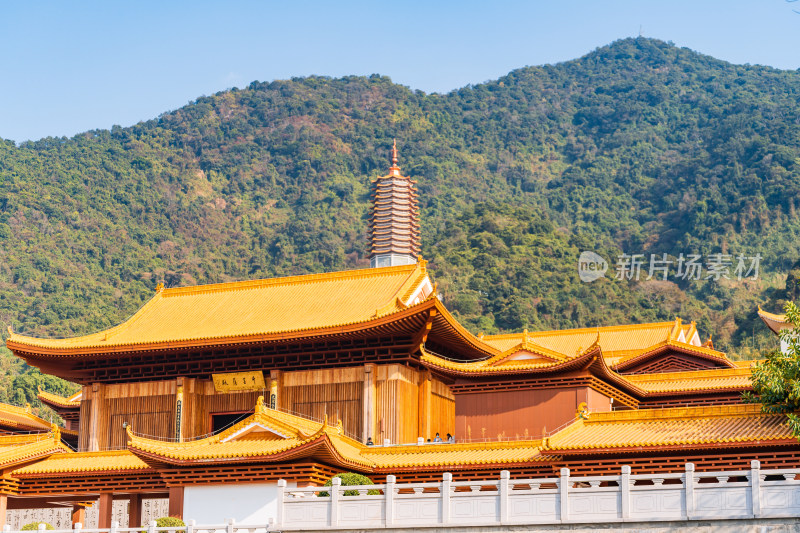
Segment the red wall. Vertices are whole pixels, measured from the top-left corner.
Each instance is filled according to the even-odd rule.
[[[556,389],[465,393],[455,394],[456,430],[456,438],[460,441],[466,440],[519,438],[520,437],[541,438],[545,430],[549,433],[575,419],[578,405],[585,401],[592,411],[608,411],[612,408],[608,397],[588,387],[572,387]]]

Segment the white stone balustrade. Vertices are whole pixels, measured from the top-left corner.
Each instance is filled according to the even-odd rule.
[[[231,520],[215,525],[196,525],[191,519],[186,527],[155,528],[155,521],[143,528],[126,528],[114,523],[111,529],[82,528],[78,523],[74,529],[57,529],[49,533],[176,533],[266,533],[274,531],[382,529],[402,528],[579,524],[642,522],[800,518],[800,469],[761,470],[758,461],[752,461],[751,469],[744,471],[696,472],[693,464],[687,464],[684,473],[633,475],[629,466],[623,466],[619,475],[584,477],[573,477],[565,467],[556,478],[510,479],[509,472],[503,471],[497,480],[454,482],[450,473],[445,473],[441,482],[397,484],[394,476],[387,476],[386,484],[365,486],[342,486],[339,478],[334,478],[332,487],[289,488],[284,480],[278,481],[276,516],[266,524],[240,525]],[[13,532],[7,524],[2,533]],[[356,495],[344,494],[354,490]]]
[[[683,473],[646,475],[631,475],[631,467],[623,466],[620,476],[571,477],[568,469],[562,469],[560,477],[545,479],[510,479],[509,472],[503,471],[499,480],[453,482],[451,474],[444,474],[442,482],[397,484],[394,476],[388,476],[384,485],[342,487],[337,477],[332,487],[323,489],[330,495],[320,496],[320,488],[285,489],[285,482],[279,481],[277,518],[273,527],[280,531],[301,530],[520,525],[526,524],[597,523],[800,517],[800,483],[798,470],[760,470],[759,461],[753,461],[750,471],[695,472],[693,464],[687,464]],[[367,489],[380,490],[380,495],[366,495]],[[343,492],[356,490],[359,495],[347,496]]]

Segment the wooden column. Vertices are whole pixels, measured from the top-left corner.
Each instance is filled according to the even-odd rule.
[[[100,434],[101,420],[101,412],[104,401],[104,385],[99,383],[92,384],[91,407],[89,426],[89,446],[88,451],[98,451],[105,446],[105,439],[102,439]]]
[[[142,494],[133,494],[130,496],[129,507],[129,518],[128,527],[141,527],[142,505]]]
[[[173,517],[183,519],[184,488],[183,486],[169,486],[169,509],[168,513],[170,517]]]
[[[422,437],[426,440],[432,438],[431,431],[431,376],[430,371],[420,372],[419,398],[418,427],[418,436]]]
[[[113,497],[113,493],[101,493],[99,498],[98,509],[98,528],[110,528],[112,519]]]
[[[288,408],[280,402],[282,402],[281,370],[271,370],[269,377],[269,387],[270,389],[269,396],[266,400],[266,404],[270,407],[272,407],[272,394],[275,393],[275,402],[274,409]]]
[[[85,526],[86,525],[85,518],[85,507],[82,505],[72,505],[71,521],[74,529],[75,524],[79,523]]]
[[[375,428],[376,396],[376,379],[375,364],[364,364],[364,371],[363,389],[362,400],[363,407],[362,412],[362,427],[363,429],[362,442],[366,443],[368,438],[376,439]]]

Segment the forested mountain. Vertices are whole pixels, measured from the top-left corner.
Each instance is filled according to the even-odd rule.
[[[424,253],[447,306],[475,333],[585,326],[674,319],[697,320],[700,331],[714,334],[714,345],[746,358],[775,345],[755,316],[757,302],[776,310],[785,299],[797,297],[800,243],[800,72],[731,64],[656,40],[640,38],[618,41],[571,62],[519,69],[500,79],[441,94],[427,94],[394,84],[387,77],[297,78],[224,91],[132,127],[92,131],[69,138],[48,138],[20,145],[0,140],[0,323],[31,335],[62,336],[85,333],[118,324],[152,295],[159,280],[173,286],[364,267],[369,181],[387,170],[391,140],[397,137],[403,172],[419,180]],[[729,255],[762,255],[759,280],[710,280],[614,280],[614,261],[619,253]],[[32,400],[38,376],[5,353],[0,399],[19,403]],[[597,252],[612,263],[606,278],[587,284],[578,280],[577,257],[584,249]]]

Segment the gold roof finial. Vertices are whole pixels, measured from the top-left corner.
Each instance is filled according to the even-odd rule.
[[[398,165],[398,152],[396,144],[396,139],[393,139],[393,146],[391,152],[391,161],[392,165],[390,168],[390,175],[400,175],[399,170],[400,172],[400,168]]]
[[[261,414],[265,413],[265,409],[266,409],[264,401],[264,396],[260,394],[257,399],[254,411],[257,414]]]

